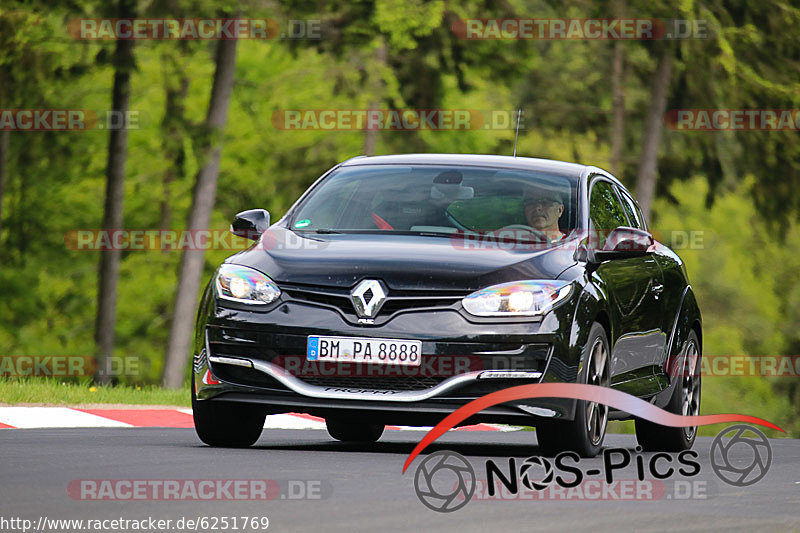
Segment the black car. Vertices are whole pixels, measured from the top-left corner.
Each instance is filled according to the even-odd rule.
[[[682,261],[672,250],[654,240],[632,195],[608,172],[591,166],[522,157],[426,154],[352,158],[334,167],[315,182],[279,221],[271,225],[268,212],[258,209],[238,213],[230,229],[257,242],[224,261],[207,286],[199,310],[194,349],[192,399],[195,426],[201,441],[214,446],[250,446],[260,437],[266,414],[296,411],[324,417],[331,437],[344,441],[376,441],[387,425],[433,425],[465,403],[494,391],[516,385],[544,382],[586,383],[617,388],[678,414],[697,415],[700,399],[701,316]],[[608,419],[629,416],[592,402],[553,398],[514,402],[488,408],[464,423],[490,422],[534,426],[540,447],[550,453],[568,449],[590,457],[600,451]],[[647,450],[680,450],[692,447],[696,428],[671,428],[636,419],[637,440]]]

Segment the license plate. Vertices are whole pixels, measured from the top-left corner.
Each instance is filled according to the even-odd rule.
[[[369,338],[326,336],[309,336],[307,347],[307,361],[343,361],[411,366],[420,366],[422,341],[376,338]]]

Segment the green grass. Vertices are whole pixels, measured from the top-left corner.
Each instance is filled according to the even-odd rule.
[[[70,382],[53,379],[15,379],[0,379],[0,403],[15,404],[77,405],[82,404],[121,404],[144,405],[169,405],[185,407],[190,406],[190,392],[188,386],[177,390],[166,389],[155,386],[98,386],[87,382]]]

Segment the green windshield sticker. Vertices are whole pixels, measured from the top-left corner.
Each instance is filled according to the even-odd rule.
[[[310,225],[311,223],[310,219],[303,219],[301,220],[296,222],[294,225],[295,228],[302,228]]]

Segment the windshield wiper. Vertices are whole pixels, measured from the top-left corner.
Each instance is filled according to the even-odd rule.
[[[450,238],[455,235],[452,233],[436,232],[428,231],[409,231],[408,234],[413,235],[423,236],[436,237],[443,237]]]
[[[336,230],[335,230],[328,228],[317,228],[319,229],[308,230],[304,230],[304,232],[320,234],[339,234],[343,233],[343,232]]]
[[[316,228],[318,229],[298,230],[303,233],[320,234],[359,234],[382,235],[398,235],[423,236],[445,238],[456,238],[464,235],[457,233],[441,232],[420,230],[422,231],[412,230],[393,230],[367,229],[337,230],[329,228]]]

